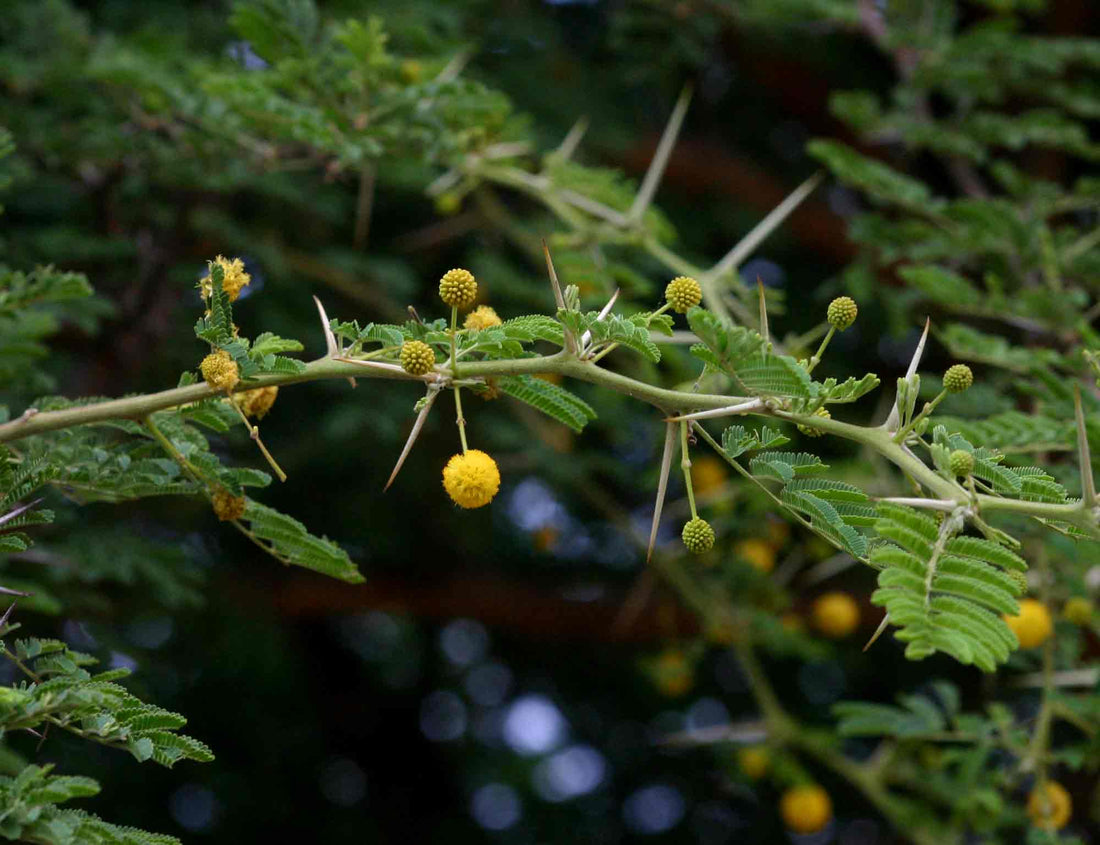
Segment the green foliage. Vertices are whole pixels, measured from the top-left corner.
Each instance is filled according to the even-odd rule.
[[[361,583],[365,580],[344,550],[328,539],[310,534],[303,524],[289,516],[249,499],[243,517],[247,523],[252,536],[269,544],[268,550],[277,559],[288,565],[300,566],[349,583]]]
[[[568,391],[547,381],[527,376],[502,377],[496,381],[497,388],[503,393],[532,406],[579,433],[588,422],[596,418],[596,413],[587,403]]]

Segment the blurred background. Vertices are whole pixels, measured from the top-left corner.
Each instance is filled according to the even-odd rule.
[[[62,736],[13,738],[14,749],[67,771],[95,773],[105,789],[88,807],[108,819],[209,843],[291,839],[310,842],[693,843],[786,842],[773,788],[747,780],[732,744],[706,741],[718,726],[754,721],[757,715],[738,662],[667,588],[641,577],[664,425],[651,409],[572,384],[600,415],[580,437],[507,400],[468,400],[470,443],[495,455],[505,481],[492,507],[461,513],[443,495],[439,470],[459,446],[449,401],[441,403],[392,489],[381,492],[411,426],[417,387],[366,380],[285,387],[260,428],[290,479],[255,496],[346,547],[368,580],[358,587],[283,568],[216,521],[204,502],[176,497],[66,510],[51,534],[81,562],[78,569],[41,560],[9,560],[6,574],[46,579],[63,613],[21,613],[24,627],[135,670],[131,688],[190,719],[188,731],[214,748],[216,763],[154,770],[123,754]],[[580,286],[584,306],[598,309],[616,287],[634,310],[654,308],[670,273],[630,242],[595,249],[554,236],[561,227],[541,204],[513,189],[438,182],[452,157],[479,145],[478,130],[542,154],[555,150],[581,118],[588,128],[573,160],[592,168],[571,177],[612,197],[625,180],[640,180],[684,85],[694,97],[656,200],[679,254],[711,264],[818,167],[803,148],[816,135],[855,141],[827,109],[830,91],[855,87],[888,92],[898,71],[859,28],[815,21],[802,2],[410,1],[254,4],[287,7],[303,68],[320,61],[328,22],[377,16],[410,86],[453,68],[475,87],[455,95],[450,124],[402,129],[378,159],[336,146],[307,115],[267,105],[248,74],[266,69],[276,48],[249,40],[248,20],[226,2],[8,0],[0,20],[0,119],[17,141],[2,221],[2,259],[12,267],[48,263],[87,273],[99,297],[68,314],[40,378],[6,388],[13,410],[46,393],[111,396],[169,388],[206,353],[191,331],[202,310],[195,284],[214,255],[241,256],[253,280],[234,312],[242,329],[302,339],[309,359],[325,352],[313,294],[340,320],[402,322],[410,305],[425,317],[445,316],[434,294],[439,274],[457,265],[474,271],[487,301],[505,318],[553,307],[537,240],[549,237],[562,280]],[[829,705],[846,698],[885,700],[941,676],[980,696],[982,679],[944,657],[909,665],[889,637],[860,652],[881,617],[868,601],[875,577],[771,513],[767,502],[709,457],[696,464],[698,497],[721,537],[712,572],[733,594],[761,596],[784,640],[765,664],[785,705],[799,717],[828,726]],[[740,266],[742,279],[768,287],[777,333],[811,331],[835,294],[863,294],[859,324],[834,342],[824,375],[880,374],[888,385],[903,371],[923,317],[904,296],[872,295],[884,278],[843,279],[855,252],[845,222],[863,206],[857,194],[828,180]],[[816,842],[873,845],[901,842],[851,791],[814,772],[833,795],[836,821]],[[806,616],[824,591],[848,592],[862,609],[859,629],[839,641],[817,636]],[[1039,33],[1097,33],[1100,7],[1064,0],[1023,24]],[[690,383],[696,370],[684,349],[669,347],[660,369],[625,357],[607,363],[638,377]],[[673,555],[687,507],[675,472],[659,545]],[[211,439],[223,460],[263,467],[241,431]],[[825,459],[872,478],[877,470],[844,443],[814,443]],[[324,112],[327,93],[298,80],[286,83]],[[850,413],[854,422],[884,411],[871,396]],[[929,349],[929,369],[949,363],[939,349]]]

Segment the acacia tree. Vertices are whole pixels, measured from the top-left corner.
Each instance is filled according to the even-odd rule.
[[[740,284],[739,267],[826,178],[814,173],[717,261],[677,250],[673,222],[653,204],[691,103],[682,93],[639,185],[611,170],[581,164],[584,122],[545,153],[501,93],[462,74],[470,55],[448,48],[406,57],[391,51],[380,19],[325,20],[309,3],[256,2],[236,7],[230,21],[240,38],[229,54],[164,63],[135,45],[85,50],[84,71],[113,96],[96,108],[124,111],[148,163],[179,162],[185,184],[276,191],[264,177],[292,171],[347,181],[354,196],[353,247],[363,250],[387,177],[411,180],[447,214],[467,205],[516,252],[541,264],[543,288],[507,284],[489,259],[418,281],[420,312],[393,308],[400,283],[378,295],[327,271],[367,312],[329,317],[319,299],[314,302],[326,354],[311,361],[294,358],[311,341],[245,330],[253,274],[239,258],[214,257],[196,283],[194,350],[177,387],[113,399],[30,397],[46,382],[34,364],[62,316],[87,319],[91,286],[83,276],[46,267],[5,270],[3,307],[10,417],[0,428],[6,446],[3,549],[18,560],[44,553],[30,542],[56,515],[42,506],[48,494],[68,513],[89,502],[183,495],[208,500],[215,515],[279,561],[356,584],[364,578],[346,550],[248,492],[288,478],[257,425],[285,386],[320,380],[361,380],[372,396],[390,379],[424,388],[386,487],[397,484],[431,420],[455,413],[454,449],[432,507],[491,508],[504,479],[489,444],[469,443],[466,423],[518,400],[578,433],[595,421],[604,396],[621,395],[634,404],[610,406],[613,419],[647,414],[663,428],[648,538],[625,526],[646,569],[633,598],[659,580],[699,617],[707,642],[735,652],[760,712],[767,747],[741,757],[741,777],[773,779],[788,829],[813,834],[829,824],[832,806],[812,773],[828,769],[913,842],[1016,841],[1053,841],[1072,818],[1083,831],[1097,763],[1095,669],[1085,665],[1083,642],[1097,626],[1084,573],[1100,524],[1093,463],[1100,341],[1094,331],[1098,190],[1085,165],[1099,154],[1089,137],[1100,48],[1091,40],[1020,35],[997,13],[960,25],[954,3],[888,9],[848,3],[716,4],[704,17],[779,28],[809,8],[820,24],[863,34],[895,64],[898,82],[886,97],[863,91],[835,93],[831,109],[859,132],[863,151],[834,140],[812,140],[809,154],[867,203],[849,225],[860,254],[809,331],[777,334],[785,305],[773,290]],[[1041,696],[1034,721],[1004,707],[1006,680],[978,708],[964,709],[958,687],[944,681],[893,705],[853,701],[836,705],[831,730],[800,721],[774,691],[761,655],[813,655],[816,640],[778,620],[790,597],[783,585],[729,560],[732,536],[719,507],[696,502],[692,466],[709,450],[785,519],[876,573],[881,626],[915,662],[941,653],[1000,679],[1035,673]],[[179,733],[185,718],[140,700],[117,683],[128,670],[91,671],[93,660],[57,639],[10,637],[22,622],[9,610],[3,654],[25,676],[4,690],[6,731],[61,729],[162,764],[213,759],[203,742]],[[25,762],[2,785],[3,834],[36,842],[166,842],[174,839],[121,828],[59,805],[98,790],[96,782]],[[852,326],[869,343],[868,312],[903,325],[922,324],[901,378],[838,370],[828,353]],[[657,544],[674,459],[682,471],[686,505],[675,503],[682,544]],[[209,439],[241,427],[259,460],[229,463]],[[1066,164],[1058,180],[1039,177],[1020,150],[1054,149]],[[858,459],[832,469],[815,452],[833,438],[859,447]],[[5,152],[21,149],[33,117],[11,113]],[[308,273],[309,261],[276,242],[253,249]],[[820,632],[849,630],[844,603],[817,613]],[[43,584],[8,580],[6,589],[39,605],[51,598]],[[840,740],[854,735],[879,741],[867,759],[848,757]],[[934,342],[948,350],[952,366],[930,370],[920,364]],[[1062,771],[1083,769],[1076,816]],[[654,671],[680,673],[691,656],[676,651]],[[63,142],[30,137],[31,160]],[[20,24],[29,29],[37,12],[27,3]],[[935,172],[935,185],[904,170]],[[864,659],[883,659],[879,641]]]

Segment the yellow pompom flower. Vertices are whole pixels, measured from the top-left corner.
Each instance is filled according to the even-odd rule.
[[[278,392],[278,387],[273,385],[254,389],[236,394],[234,398],[243,412],[248,416],[262,419],[272,407],[276,400]]]
[[[818,785],[804,785],[785,790],[780,801],[780,812],[785,826],[794,833],[803,834],[815,833],[823,829],[832,818],[832,805],[828,793]]]
[[[212,496],[212,506],[216,516],[221,521],[233,521],[241,518],[244,514],[247,502],[244,496],[234,496],[226,490],[220,490]]]
[[[750,563],[753,567],[763,573],[771,573],[776,561],[776,552],[774,547],[767,541],[757,538],[751,538],[738,542],[733,549],[735,555]]]
[[[702,299],[702,291],[699,282],[689,276],[679,276],[670,281],[666,287],[665,298],[674,311],[682,314],[700,303]]]
[[[480,330],[501,325],[502,321],[496,311],[491,307],[486,305],[481,305],[468,314],[465,319],[464,324],[464,329]]]
[[[1004,615],[1003,620],[1016,635],[1021,648],[1034,648],[1043,644],[1053,634],[1053,622],[1048,608],[1040,601],[1033,599],[1023,599],[1019,601],[1020,614],[1015,616]]]
[[[473,303],[477,295],[477,284],[474,276],[467,269],[455,268],[450,270],[441,277],[439,284],[439,295],[445,304],[461,308],[465,308]]]
[[[232,390],[239,382],[239,367],[226,350],[217,350],[204,358],[200,364],[200,370],[206,383],[214,390],[227,392]]]
[[[1060,830],[1068,823],[1072,815],[1072,799],[1066,789],[1060,784],[1054,781],[1047,781],[1041,787],[1037,787],[1030,793],[1027,804],[1027,813],[1034,826],[1041,829],[1053,831]]]
[[[737,761],[740,768],[750,780],[758,780],[768,773],[770,765],[770,756],[768,750],[762,746],[752,746],[738,749]]]
[[[465,453],[452,456],[443,470],[443,485],[450,498],[462,508],[471,509],[482,507],[490,502],[499,490],[501,479],[498,467],[494,459],[483,451],[472,449]]]
[[[435,364],[435,354],[431,347],[422,341],[410,340],[403,344],[400,351],[400,363],[403,370],[411,375],[420,376],[429,372]]]
[[[231,302],[238,298],[242,289],[250,284],[251,278],[249,274],[244,271],[244,264],[240,258],[228,259],[220,255],[212,262],[207,262],[210,270],[216,265],[222,269],[223,273],[222,288]],[[210,273],[200,280],[200,290],[204,300],[208,300],[212,292],[212,281]]]
[[[819,596],[814,602],[812,608],[812,617],[815,628],[826,637],[838,639],[848,636],[858,627],[860,620],[859,606],[851,596],[844,592],[834,591]]]

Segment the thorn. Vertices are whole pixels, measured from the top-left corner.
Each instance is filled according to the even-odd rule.
[[[546,241],[542,239],[542,244],[548,272],[558,309],[566,308],[562,291]],[[577,341],[568,327],[564,327],[564,337],[567,350],[573,355],[578,355]]]
[[[884,617],[876,630],[861,651],[866,652],[881,635],[887,627],[889,622],[889,617],[888,613],[884,613]]]
[[[24,505],[18,507],[12,510],[0,517],[0,525],[3,525],[35,507],[37,505],[44,501],[44,498],[40,497]]]
[[[649,563],[652,557],[656,539],[671,466],[672,456],[676,442],[677,424],[669,421],[666,425],[666,434],[661,464],[657,494],[651,531],[647,551],[646,562]]]
[[[579,145],[585,134],[589,125],[589,120],[586,116],[582,116],[576,121],[563,140],[559,147],[555,152],[555,156],[563,161],[569,160]]]
[[[4,629],[7,625],[10,618],[17,604],[13,601],[13,602],[0,618],[0,629]]]
[[[1082,504],[1085,509],[1090,509],[1096,505],[1096,488],[1091,463],[1090,449],[1087,436],[1080,389],[1079,385],[1075,385],[1074,392],[1074,402],[1076,423],[1078,456],[1082,481]]]
[[[762,281],[758,275],[757,280],[757,284],[759,300],[760,328],[760,333],[766,344],[769,342],[769,331],[764,288]]]
[[[596,321],[602,321],[612,309],[620,293],[620,289],[616,288],[614,293],[608,302],[600,312]],[[583,350],[591,340],[591,331],[587,330],[582,336],[581,341],[581,346]]]
[[[391,474],[384,487],[383,493],[388,491],[403,465],[415,442],[439,393],[439,387],[431,386],[429,390],[425,404],[420,411],[408,438]]]
[[[823,171],[818,171],[794,190],[737,243],[723,258],[704,274],[704,278],[709,281],[718,278],[726,273],[736,269],[750,253],[778,227],[813,191],[823,180],[825,175]]]
[[[330,322],[326,312],[319,298],[315,294],[313,298],[319,313],[326,341],[327,357],[334,358],[342,352],[332,331],[330,326]],[[348,382],[353,388],[357,387],[354,378],[349,377]]]
[[[633,223],[639,222],[653,198],[674,147],[692,96],[692,89],[690,84],[684,87],[669,119],[641,186],[627,215],[628,222]]]

